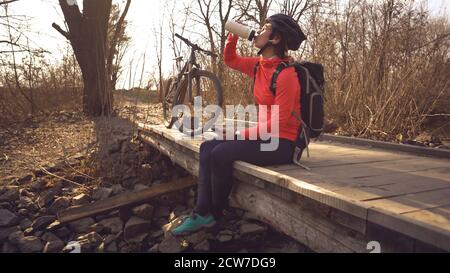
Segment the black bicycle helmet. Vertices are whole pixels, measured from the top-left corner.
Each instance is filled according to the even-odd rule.
[[[274,34],[277,32],[281,34],[286,41],[287,49],[292,50],[298,50],[302,42],[307,39],[305,35],[302,31],[298,23],[290,16],[283,14],[279,13],[271,16],[266,20],[271,23]]]

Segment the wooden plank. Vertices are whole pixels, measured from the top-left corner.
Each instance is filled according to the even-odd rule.
[[[423,192],[446,189],[450,188],[450,183],[445,180],[427,177],[423,177],[422,172],[412,172],[410,173],[398,173],[375,177],[371,177],[355,179],[352,182],[350,186],[345,186],[340,188],[334,184],[333,191],[334,192],[341,194],[345,196],[352,196],[353,200],[364,201],[368,201],[394,197],[411,194],[415,194]],[[330,188],[323,184],[317,184],[317,185],[328,189]]]
[[[358,217],[365,219],[367,214],[367,208],[364,204],[356,202],[344,196],[316,186],[303,180],[304,176],[303,175],[302,180],[288,176],[269,170],[266,168],[253,165],[245,162],[238,161],[233,164],[235,169],[274,184],[290,190],[296,193],[320,202]],[[312,176],[306,181],[313,180],[317,181],[319,179],[316,174],[306,172],[304,173]]]
[[[104,200],[82,206],[70,208],[61,212],[57,215],[60,223],[66,223],[88,217],[112,211],[122,207],[138,205],[144,202],[161,195],[170,193],[186,189],[196,185],[195,180],[191,177],[187,177],[176,181],[156,186],[152,186],[151,188],[140,191],[121,194]]]
[[[275,196],[282,200],[293,203],[296,203],[299,207],[314,211],[315,216],[320,215],[335,222],[361,234],[365,234],[366,230],[366,219],[355,216],[343,211],[336,209],[305,196],[296,193],[288,189],[279,186],[272,183],[268,183],[261,179],[240,171],[234,170],[234,177],[239,181],[245,181],[246,184],[250,184]]]
[[[312,168],[312,172],[320,173],[321,175],[326,176],[332,181],[336,179],[354,179],[375,176],[383,176],[388,174],[392,174],[406,172],[415,172],[438,168],[449,168],[450,162],[435,160],[430,160],[430,161],[411,158],[394,160],[374,162],[359,162],[361,163],[350,164],[352,169],[349,172],[349,166],[343,163],[340,165],[320,167],[320,162],[318,167]],[[297,177],[296,171],[300,169],[293,169],[291,170],[283,170],[282,173],[290,176]],[[311,167],[311,164],[309,164],[305,161],[305,166]]]
[[[403,215],[406,217],[425,222],[432,225],[437,226],[448,231],[450,235],[450,205],[446,205],[448,206],[444,206],[417,211],[404,213]]]
[[[265,191],[245,183],[238,183],[234,188],[231,196],[232,200],[231,205],[242,208],[260,216],[263,221],[282,232],[305,244],[313,250],[317,252],[367,252],[366,247],[368,241],[361,235],[352,233],[344,227],[337,225],[307,209],[303,209],[294,203],[285,201],[278,198]]]
[[[430,209],[447,205],[450,205],[450,187],[449,189],[437,190],[415,194],[405,195],[403,196],[376,200],[364,202],[370,206],[382,208],[391,212],[400,214],[417,211],[419,210]]]
[[[315,155],[309,158],[304,158],[301,163],[314,171],[320,172],[320,168],[324,168],[335,167],[341,166],[345,168],[352,167],[348,165],[367,164],[385,162],[391,162],[399,160],[406,160],[411,159],[411,157],[407,158],[402,157],[400,158],[390,157],[388,158],[384,157],[362,156],[356,153],[345,154],[335,153],[331,153],[319,156]],[[272,170],[282,171],[295,170],[301,169],[301,167],[294,164],[289,165],[267,167]]]
[[[380,168],[364,168],[359,165],[355,165],[356,170],[352,169],[351,175],[347,175],[348,168],[338,167],[330,168],[325,172],[313,169],[311,173],[303,169],[287,170],[281,170],[277,172],[288,176],[300,178],[309,183],[360,201],[376,198],[381,198],[400,195],[445,188],[450,186],[450,180],[449,169],[440,167],[431,169],[421,170],[420,163],[412,160],[415,171],[405,172],[386,171]],[[389,164],[406,164],[407,161],[400,160],[391,162],[373,163],[388,168]],[[444,166],[445,164],[436,163],[435,166]],[[425,164],[425,168],[433,165]],[[409,167],[402,167],[405,171]],[[366,164],[370,166],[373,164]]]
[[[340,136],[328,135],[324,135],[321,137],[321,141],[329,141],[339,143],[344,143],[348,144],[364,146],[368,146],[376,148],[398,152],[403,152],[413,154],[420,156],[428,156],[445,158],[450,159],[450,152],[449,150],[429,148],[415,146],[411,145],[399,144],[377,141],[355,138],[346,137]]]
[[[404,172],[413,172],[431,169],[443,168],[447,168],[450,174],[450,160],[439,160],[432,158],[426,158],[410,157],[403,160],[396,160],[384,162],[366,163],[361,163],[362,167],[374,168],[378,168],[384,170]],[[360,166],[354,166],[358,168]]]
[[[416,239],[422,242],[436,247],[446,251],[450,251],[450,231],[448,219],[447,218],[434,212],[438,209],[433,209],[428,212],[422,211],[416,212],[409,214],[399,214],[391,212],[381,208],[370,208],[368,215],[368,221],[382,226],[401,233]]]

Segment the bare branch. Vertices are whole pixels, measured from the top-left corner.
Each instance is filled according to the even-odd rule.
[[[17,44],[17,43],[5,40],[0,40],[0,43],[5,43],[15,46],[21,46]]]
[[[54,23],[53,22],[52,27],[55,29],[68,40],[70,41],[70,33],[66,31],[63,30],[58,24]]]
[[[6,0],[2,2],[0,2],[0,5],[4,5],[18,1],[19,0]]]

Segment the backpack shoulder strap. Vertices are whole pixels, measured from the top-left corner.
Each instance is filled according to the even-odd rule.
[[[283,62],[279,64],[273,74],[271,83],[270,88],[270,89],[274,96],[276,95],[277,81],[280,74],[283,70],[290,67],[291,65],[287,62]]]

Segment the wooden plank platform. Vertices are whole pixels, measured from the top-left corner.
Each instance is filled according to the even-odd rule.
[[[443,152],[434,158],[432,152],[420,157],[415,152],[401,150],[395,151],[395,146],[383,149],[366,146],[332,142],[328,140],[323,142],[313,143],[310,148],[311,158],[304,158],[303,164],[312,170],[306,170],[294,165],[261,167],[239,161],[235,162],[233,175],[235,180],[231,203],[256,214],[265,222],[318,252],[368,252],[367,244],[372,241],[379,241],[383,252],[450,252],[450,161]],[[204,139],[198,138],[194,140],[175,130],[169,130],[162,126],[153,126],[139,124],[139,136],[146,142],[154,146],[192,174],[198,176],[199,162],[199,148]]]

